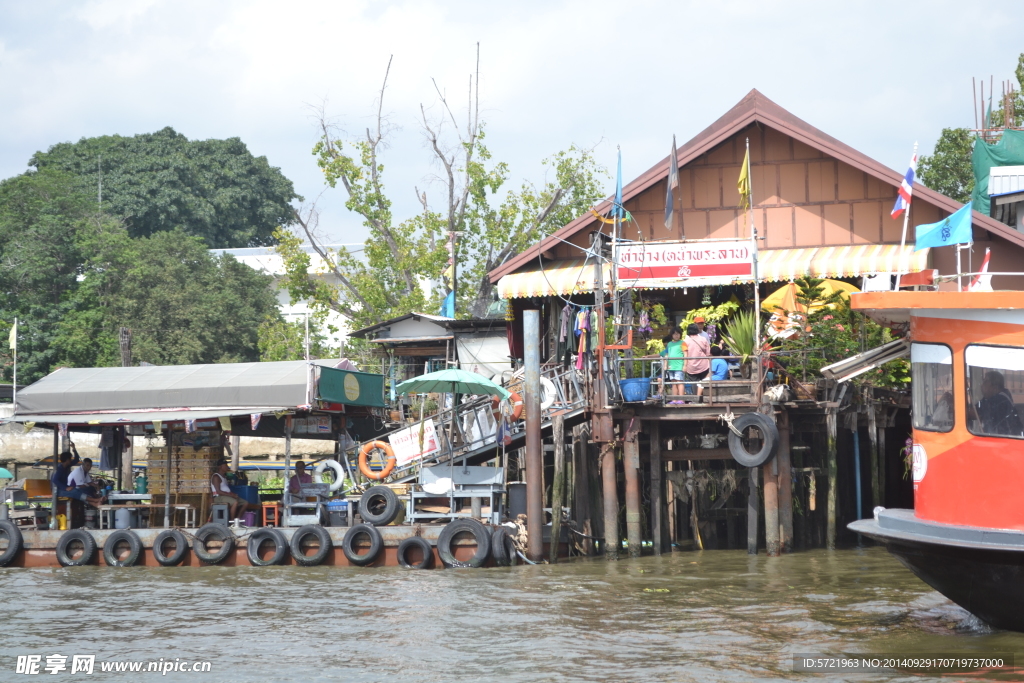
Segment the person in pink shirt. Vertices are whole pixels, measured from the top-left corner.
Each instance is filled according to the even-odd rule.
[[[687,328],[687,337],[686,341],[687,353],[687,358],[685,366],[686,382],[697,382],[703,380],[708,376],[710,368],[710,344],[707,338],[701,334],[701,330],[697,324],[691,323]],[[703,393],[703,386],[697,385],[698,403]]]

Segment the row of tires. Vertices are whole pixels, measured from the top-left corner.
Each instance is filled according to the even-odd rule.
[[[437,541],[438,556],[446,567],[481,567],[490,556],[499,567],[517,564],[517,552],[512,538],[503,526],[490,529],[475,519],[458,519],[445,526]],[[277,528],[259,528],[249,536],[246,549],[249,562],[254,566],[282,565],[290,555],[300,566],[313,566],[324,563],[334,544],[326,529],[315,524],[297,528],[289,541]],[[236,546],[236,538],[229,528],[216,524],[207,524],[195,532],[190,549],[203,564],[219,564],[232,555]],[[363,523],[350,527],[342,542],[343,552],[350,563],[357,566],[366,566],[376,561],[384,549],[383,537],[375,526]],[[73,529],[64,533],[58,541],[55,552],[58,562],[65,568],[93,564],[99,551],[95,538],[87,530]],[[108,534],[102,548],[102,557],[107,566],[126,567],[139,563],[144,545],[138,535],[130,529],[121,529]],[[176,566],[184,560],[190,545],[185,533],[175,528],[157,534],[152,550],[154,558],[161,566]],[[399,565],[412,569],[426,569],[432,566],[434,556],[431,544],[419,535],[403,539],[396,550]],[[17,525],[0,520],[0,536],[7,538],[7,546],[0,554],[0,566],[11,564],[23,546],[23,538]],[[456,559],[457,538],[471,535],[476,548],[471,558],[463,560]]]

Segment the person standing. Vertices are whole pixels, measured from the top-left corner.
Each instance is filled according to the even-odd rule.
[[[684,378],[686,346],[682,339],[682,331],[677,327],[673,327],[663,341],[665,348],[660,354],[666,358],[667,369],[665,375],[668,381],[673,383],[671,387],[672,396],[682,396],[684,392]]]
[[[686,382],[699,382],[708,376],[710,368],[710,345],[708,339],[701,335],[700,327],[695,323],[688,325],[686,342],[687,350],[687,357],[685,365]],[[698,384],[696,392],[699,403],[703,394],[703,386]]]

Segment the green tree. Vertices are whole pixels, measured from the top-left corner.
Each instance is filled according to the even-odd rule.
[[[974,178],[971,160],[975,135],[967,128],[944,128],[931,155],[922,155],[919,164],[919,180],[924,185],[962,203],[969,202],[974,185]]]
[[[305,358],[306,329],[306,321],[301,319],[290,321],[283,320],[278,316],[270,316],[260,326],[258,332],[258,344],[261,361],[274,361],[301,360]],[[314,359],[337,357],[338,349],[331,347],[327,338],[323,331],[324,325],[322,320],[311,317],[309,324],[309,341],[310,357]]]
[[[276,234],[287,272],[283,281],[294,301],[305,300],[317,311],[333,310],[349,318],[355,328],[412,311],[436,308],[444,294],[451,292],[452,280],[446,275],[452,257],[456,262],[458,279],[457,315],[482,315],[492,300],[493,286],[485,274],[538,238],[575,218],[602,196],[599,179],[603,176],[590,152],[573,147],[545,161],[554,176],[539,186],[525,182],[518,191],[506,188],[509,170],[505,163],[494,163],[487,148],[477,100],[479,73],[471,77],[470,106],[464,122],[459,122],[439,89],[442,118],[433,120],[421,105],[422,125],[434,160],[439,167],[440,201],[433,203],[428,192],[413,188],[423,210],[401,221],[393,215],[391,199],[384,182],[383,152],[386,146],[386,123],[382,114],[384,87],[378,101],[376,123],[358,140],[344,140],[321,115],[321,137],[313,151],[330,187],[342,186],[348,197],[346,207],[361,216],[370,234],[360,255],[344,250],[329,250],[317,235],[315,207],[296,215],[298,235]],[[299,247],[308,240],[339,284],[335,287],[312,275],[310,257]],[[448,254],[449,235],[458,234],[453,254]],[[426,297],[425,284],[433,284],[434,297]]]
[[[132,237],[148,236],[177,229],[203,238],[210,248],[223,248],[271,245],[274,228],[292,221],[291,200],[298,198],[290,181],[264,157],[254,157],[239,138],[191,140],[168,127],[156,132],[128,137],[115,135],[90,138],[53,145],[45,152],[37,152],[28,163],[33,169],[62,171],[77,178],[83,191],[96,198],[102,182],[102,209],[108,214],[122,219]]]

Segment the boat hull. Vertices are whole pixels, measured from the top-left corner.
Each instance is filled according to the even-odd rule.
[[[875,519],[858,521],[848,525],[851,530],[870,537],[884,544],[889,552],[928,585],[993,627],[1024,633],[1024,532],[940,524],[916,519],[912,510],[879,510]]]

